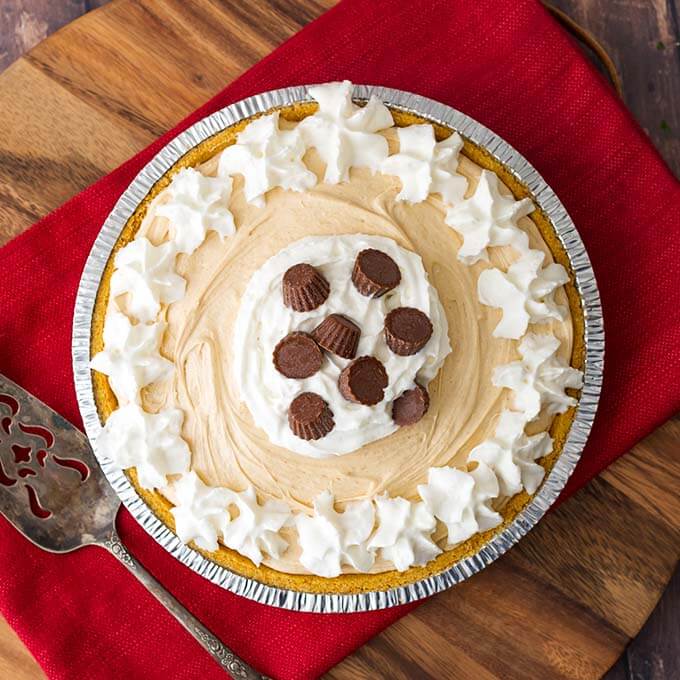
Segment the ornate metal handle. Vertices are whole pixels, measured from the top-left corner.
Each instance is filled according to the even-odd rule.
[[[110,551],[156,598],[195,639],[206,649],[218,664],[234,678],[241,680],[270,680],[265,676],[260,674],[237,656],[168,592],[127,550],[114,529],[109,537],[102,545]]]

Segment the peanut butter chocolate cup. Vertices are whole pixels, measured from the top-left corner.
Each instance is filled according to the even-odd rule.
[[[317,394],[310,392],[306,392],[297,396],[291,403],[288,410],[288,417],[289,425],[293,433],[298,437],[305,440],[315,440],[325,437],[334,427],[333,414],[325,400]]]
[[[364,356],[354,360],[343,369],[338,380],[338,387],[343,397],[348,401],[370,406],[378,404],[384,398],[384,390],[388,384],[388,375],[382,363],[373,356]]]
[[[380,297],[397,286],[401,280],[401,274],[398,266],[390,256],[380,250],[372,249],[365,249],[358,254],[355,261],[352,274],[352,280],[359,293],[368,297]]]
[[[315,374],[321,367],[323,359],[323,354],[313,338],[305,332],[292,332],[284,337],[276,346],[273,352],[273,360],[275,368],[287,378],[300,379],[307,378]]]
[[[352,359],[356,356],[357,349],[361,332],[359,327],[349,319],[339,314],[332,314],[325,318],[312,332],[311,335],[320,347],[343,358]]]
[[[303,312],[315,309],[324,303],[328,297],[330,290],[330,285],[323,275],[312,265],[305,263],[301,263],[289,268],[284,274],[282,283],[284,304],[296,311]]]
[[[392,403],[392,416],[395,423],[400,426],[406,426],[416,424],[427,413],[430,402],[429,395],[427,389],[416,383],[414,388],[406,391]]]
[[[417,309],[409,307],[401,307],[393,310],[386,315],[384,328],[386,341],[390,349],[396,354],[402,356],[413,355],[422,349],[431,337],[433,330],[432,324],[426,314]]]

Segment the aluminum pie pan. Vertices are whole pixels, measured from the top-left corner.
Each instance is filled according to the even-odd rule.
[[[372,611],[416,601],[446,589],[466,579],[492,563],[533,528],[557,498],[579,460],[594,421],[601,389],[604,360],[604,328],[599,292],[590,261],[578,231],[561,202],[532,165],[507,142],[469,116],[436,101],[408,92],[377,86],[355,85],[353,97],[359,103],[374,95],[391,108],[413,114],[454,130],[487,152],[531,192],[533,201],[548,218],[568,257],[581,303],[584,324],[584,386],[563,448],[537,493],[503,530],[497,533],[474,554],[463,558],[441,572],[388,590],[353,593],[329,593],[305,592],[268,585],[229,570],[182,543],[141,498],[127,476],[104,457],[97,458],[109,482],[125,506],[145,530],[174,557],[208,580],[232,592],[263,604],[298,611],[327,613]],[[142,169],[119,199],[103,225],[92,247],[80,281],[75,304],[72,341],[72,356],[76,394],[86,433],[93,445],[102,428],[95,400],[91,371],[89,367],[92,318],[101,279],[115,243],[130,218],[157,181],[184,155],[203,141],[251,116],[296,103],[312,101],[307,86],[296,86],[262,93],[230,105],[197,122],[172,140]]]

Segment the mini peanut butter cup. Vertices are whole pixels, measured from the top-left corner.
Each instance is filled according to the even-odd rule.
[[[311,335],[320,347],[343,358],[352,359],[356,356],[357,349],[361,332],[359,327],[349,319],[339,314],[332,314],[325,318],[312,332]]]
[[[367,249],[360,252],[356,258],[352,274],[352,280],[359,293],[368,297],[380,297],[397,286],[401,280],[401,274],[398,266],[390,256],[380,250],[372,249]]]
[[[298,437],[305,440],[315,440],[325,437],[334,427],[333,414],[326,401],[320,395],[310,392],[306,392],[297,396],[291,403],[288,410],[288,417],[289,425],[293,433]]]
[[[414,388],[406,391],[392,403],[392,416],[395,423],[400,426],[406,426],[415,424],[426,414],[429,408],[430,401],[427,389],[416,383]]]
[[[388,384],[388,375],[382,363],[373,356],[364,356],[354,360],[343,369],[338,380],[338,388],[343,397],[348,401],[370,406],[378,404],[384,398],[384,390]]]
[[[330,290],[330,285],[321,273],[312,265],[305,263],[300,263],[289,268],[284,274],[282,284],[284,304],[296,311],[303,312],[315,309],[324,303],[328,297]]]
[[[401,356],[413,355],[422,349],[431,337],[433,330],[432,324],[426,314],[417,309],[409,307],[400,307],[389,312],[385,319],[384,331],[387,344],[394,353]]]
[[[323,359],[323,354],[314,339],[306,333],[300,332],[292,332],[279,341],[273,352],[273,360],[275,368],[287,378],[302,379],[314,375],[321,367]]]

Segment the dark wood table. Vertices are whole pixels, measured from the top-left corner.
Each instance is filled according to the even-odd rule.
[[[328,675],[333,678],[467,678],[490,677],[595,678],[605,672],[632,638],[633,642],[608,677],[660,680],[680,677],[680,623],[680,577],[675,576],[660,606],[638,636],[676,565],[680,551],[680,464],[677,453],[680,436],[680,418],[664,425],[545,520],[518,547],[486,571],[458,588],[436,597],[355,653]],[[44,39],[0,77],[0,244],[143,147],[329,5],[331,0],[252,0],[244,13],[241,0],[116,0],[44,41],[51,32],[105,1],[0,0],[0,70]],[[554,3],[601,39],[622,74],[625,100],[676,173],[680,173],[680,38],[678,0],[560,0]],[[39,679],[44,675],[7,625],[0,619],[0,678]],[[465,629],[475,615],[480,626],[495,622],[482,641]],[[180,38],[169,43],[158,36],[159,27],[181,26]],[[247,48],[235,54],[222,49],[236,33]],[[529,615],[540,636],[531,630],[516,638],[519,622]],[[587,567],[575,573],[565,555],[577,552]],[[208,25],[218,38],[201,50],[198,41]],[[160,83],[174,83],[173,97],[159,100]],[[493,590],[497,599],[491,608],[486,594]],[[147,67],[135,72],[136,63],[157,70],[151,77]],[[107,155],[99,153],[105,139]]]

